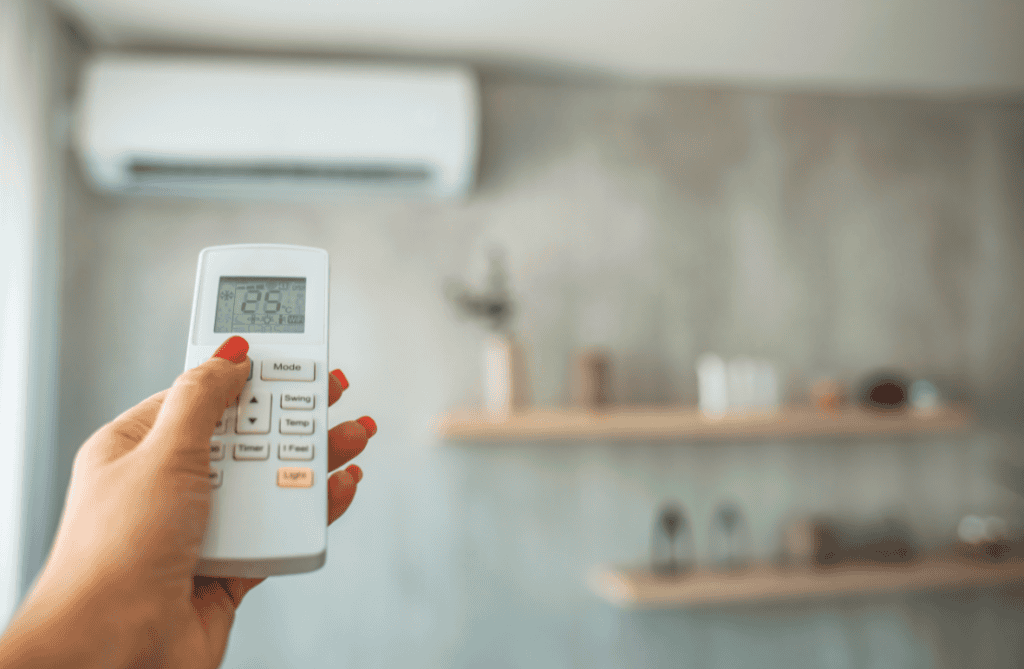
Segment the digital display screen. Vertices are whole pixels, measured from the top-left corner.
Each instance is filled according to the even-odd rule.
[[[214,329],[216,333],[256,332],[269,333],[304,333],[306,279],[283,277],[220,277]]]

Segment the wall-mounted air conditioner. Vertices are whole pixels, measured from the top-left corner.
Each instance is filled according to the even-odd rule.
[[[338,64],[314,61],[280,61],[144,56],[104,55],[91,60],[84,69],[75,117],[75,142],[87,173],[98,188],[117,192],[199,196],[262,197],[372,193],[437,197],[463,196],[473,186],[480,125],[476,79],[467,69],[451,67],[403,67]]]

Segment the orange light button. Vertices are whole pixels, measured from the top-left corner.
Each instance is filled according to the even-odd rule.
[[[288,487],[307,488],[313,486],[313,472],[311,468],[295,467],[283,467],[278,469],[277,483],[279,487]]]

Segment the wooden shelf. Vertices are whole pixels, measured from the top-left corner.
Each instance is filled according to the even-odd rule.
[[[623,407],[597,412],[574,409],[538,408],[516,413],[503,420],[493,420],[480,411],[469,410],[452,412],[441,417],[437,425],[438,433],[445,438],[475,440],[600,439],[627,440],[660,439],[733,439],[823,437],[941,433],[963,429],[969,423],[969,412],[964,406],[950,406],[926,413],[909,410],[894,414],[884,414],[854,407],[827,413],[810,407],[786,407],[776,412],[728,415],[719,419],[709,419],[693,407]]]
[[[660,577],[643,570],[625,570],[607,567],[595,569],[590,576],[590,586],[595,593],[611,603],[629,608],[707,607],[746,603],[766,603],[857,595],[862,596],[901,592],[915,592],[987,587],[1022,583],[1024,579],[1024,562],[1017,560],[996,564],[948,559],[931,559],[904,566],[835,567],[815,570],[809,569],[786,571],[760,566],[733,574],[698,571],[678,579]]]

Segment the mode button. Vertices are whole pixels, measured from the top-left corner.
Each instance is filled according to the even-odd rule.
[[[313,381],[315,377],[315,364],[312,360],[298,359],[280,359],[276,360],[262,360],[261,379],[268,381]]]

